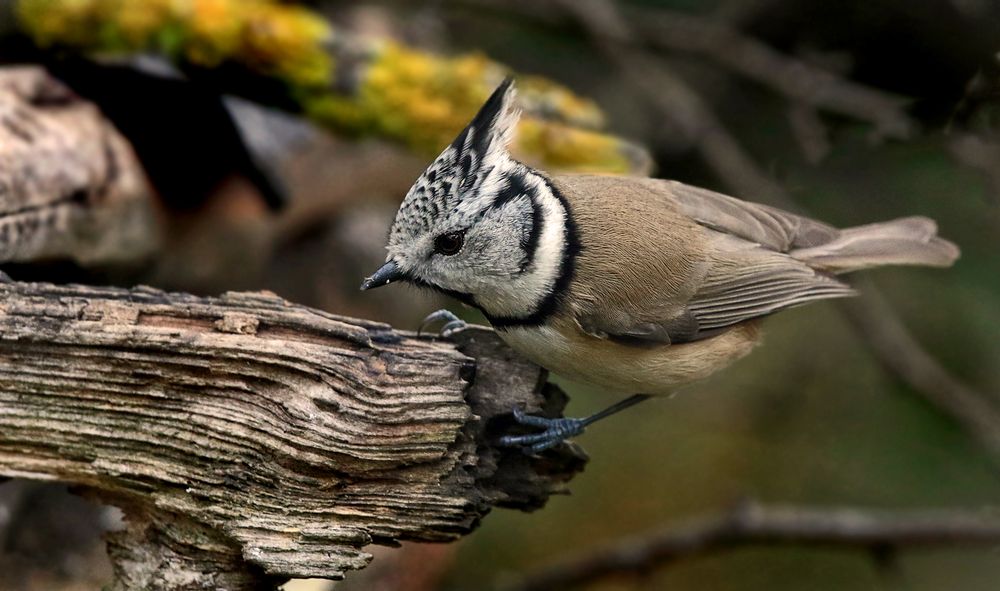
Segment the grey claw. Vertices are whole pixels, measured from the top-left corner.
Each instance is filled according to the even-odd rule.
[[[531,455],[531,454],[535,454],[555,446],[563,441],[561,440],[552,439],[552,440],[547,441],[539,443],[529,446],[524,449],[524,453]]]
[[[545,432],[537,434],[518,436],[505,436],[500,439],[500,445],[507,447],[522,447],[522,451],[528,455],[536,453],[555,446],[563,442],[563,439],[556,437],[549,433]]]
[[[553,419],[526,414],[519,408],[515,408],[513,412],[514,419],[520,424],[543,429],[540,433],[521,435],[510,435],[501,437],[499,441],[500,445],[508,447],[523,447],[523,451],[528,454],[533,454],[555,446],[569,438],[583,433],[587,423],[584,419],[570,418]]]
[[[458,319],[447,322],[439,332],[439,336],[443,338],[449,338],[465,329],[468,325],[465,321]]]
[[[550,440],[550,435],[545,432],[540,433],[521,435],[510,435],[501,437],[500,444],[507,447],[522,446]]]
[[[467,323],[459,318],[453,313],[445,309],[441,309],[430,314],[423,319],[417,332],[417,337],[421,336],[425,328],[430,324],[442,321],[446,322],[438,334],[439,337],[448,338],[467,327]]]
[[[513,415],[516,422],[523,425],[545,428],[548,428],[553,419],[526,414],[520,407],[513,409]]]

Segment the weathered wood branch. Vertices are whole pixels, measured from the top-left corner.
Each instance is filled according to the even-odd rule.
[[[422,338],[373,322],[344,318],[297,306],[268,293],[230,293],[218,298],[203,298],[142,288],[130,290],[40,284],[0,283],[0,475],[75,483],[97,498],[125,509],[128,528],[111,536],[109,547],[116,571],[115,589],[261,589],[284,577],[334,577],[368,562],[363,545],[408,540],[449,541],[471,531],[493,506],[536,509],[582,467],[585,456],[571,445],[536,459],[493,444],[497,434],[510,426],[509,410],[518,405],[531,411],[560,412],[566,398],[545,383],[545,372],[514,354],[490,330],[474,328],[461,333],[455,344]]]
[[[83,264],[98,264],[135,262],[150,254],[157,246],[158,232],[150,191],[141,168],[130,146],[92,104],[83,100],[39,67],[0,67],[0,262],[33,262],[49,259],[70,259]]]

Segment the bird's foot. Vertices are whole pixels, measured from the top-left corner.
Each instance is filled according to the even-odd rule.
[[[509,447],[521,447],[525,453],[534,454],[555,446],[567,439],[583,433],[588,421],[587,419],[575,418],[560,418],[554,419],[525,414],[521,409],[517,408],[513,411],[514,420],[519,424],[544,429],[540,433],[521,435],[510,435],[500,438],[500,444]]]
[[[445,323],[442,327],[437,336],[441,338],[449,338],[464,329],[468,327],[467,323],[459,318],[453,313],[445,309],[440,309],[430,314],[423,319],[417,332],[418,338],[422,334],[425,328],[430,324],[444,321]]]

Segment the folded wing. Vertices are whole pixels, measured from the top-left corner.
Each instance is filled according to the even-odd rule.
[[[646,317],[623,323],[621,317],[610,323],[603,323],[601,318],[586,318],[580,323],[590,333],[638,343],[683,343],[711,337],[731,326],[816,300],[853,296],[856,292],[833,275],[883,265],[905,265],[948,266],[958,257],[958,249],[953,244],[936,236],[936,224],[928,218],[912,217],[840,230],[824,223],[767,206],[743,201],[717,193],[671,181],[649,179],[643,182],[685,216],[704,228],[706,233],[706,268],[696,289],[678,314],[655,322]],[[656,303],[651,301],[649,309],[657,309]]]

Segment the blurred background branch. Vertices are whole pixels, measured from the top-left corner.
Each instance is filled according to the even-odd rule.
[[[953,418],[996,458],[1000,461],[1000,412],[995,403],[996,397],[974,390],[950,374],[937,359],[924,350],[898,317],[889,304],[869,280],[861,280],[860,285],[866,299],[844,302],[840,306],[848,320],[861,337],[862,341],[886,368],[937,408]]]
[[[916,124],[906,112],[907,99],[882,90],[862,85],[809,63],[784,54],[716,19],[666,9],[630,5],[626,3],[620,7],[620,14],[611,15],[593,4],[582,9],[594,17],[591,25],[598,24],[597,34],[634,49],[643,47],[671,52],[675,51],[709,58],[718,64],[786,96],[791,100],[873,124],[876,138],[907,139],[915,129]],[[539,2],[516,0],[509,2],[494,0],[451,0],[455,5],[487,9],[502,15],[528,18],[552,27],[572,28],[573,20],[566,8],[579,8],[555,1]],[[610,17],[612,21],[603,21],[598,17]]]
[[[1000,519],[977,512],[955,511],[866,512],[855,508],[827,509],[769,506],[747,501],[731,511],[637,536],[567,559],[537,572],[525,574],[518,583],[505,587],[505,591],[539,591],[589,587],[607,578],[626,575],[640,576],[679,561],[747,546],[829,546],[882,555],[906,548],[937,546],[995,545],[1000,542]]]

